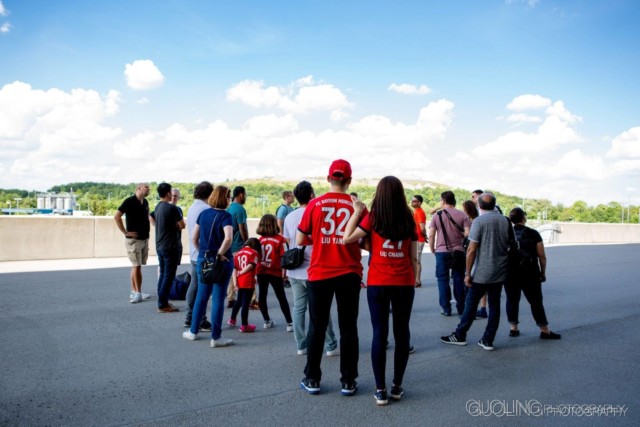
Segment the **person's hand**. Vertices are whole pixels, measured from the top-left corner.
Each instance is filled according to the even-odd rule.
[[[228,257],[227,259],[224,255],[220,255],[219,253],[218,258],[223,261],[228,261]]]
[[[130,231],[132,232],[128,231],[123,235],[128,238],[136,238],[138,237],[138,233],[136,232]]]
[[[472,280],[471,276],[467,275],[465,275],[464,282],[466,287],[471,288],[472,286]]]
[[[365,204],[359,199],[355,199],[354,202],[354,212],[359,215],[360,214],[362,213],[365,207]]]
[[[541,283],[544,283],[546,281],[546,277],[545,273],[541,273],[540,275],[540,279]]]

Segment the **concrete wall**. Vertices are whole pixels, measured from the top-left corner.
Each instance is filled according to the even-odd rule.
[[[121,257],[126,256],[123,236],[117,228],[112,217],[20,216],[0,216],[0,261],[21,261],[26,260]],[[539,228],[546,243],[640,243],[640,225],[633,224],[550,223]],[[248,228],[250,236],[254,237],[258,219],[248,219]],[[155,234],[152,226],[150,241],[150,255],[155,256]],[[188,246],[188,237],[185,229],[182,234],[183,245],[186,253]]]
[[[117,227],[113,218],[109,217],[35,216],[14,216],[2,215],[0,219],[0,261],[16,261],[50,259],[96,258],[121,257],[126,256],[126,250],[124,246],[124,237]],[[254,237],[258,219],[248,219],[248,228],[250,236]],[[150,256],[155,256],[155,230],[151,226],[150,247]],[[183,246],[186,254],[188,250],[188,234],[185,229],[182,234]]]

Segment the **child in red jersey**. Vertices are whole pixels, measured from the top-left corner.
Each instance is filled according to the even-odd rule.
[[[373,368],[377,389],[374,397],[378,405],[388,405],[388,395],[394,400],[400,400],[404,392],[401,387],[410,352],[410,336],[409,323],[415,292],[415,271],[417,267],[417,235],[413,215],[406,203],[403,185],[397,177],[387,176],[378,184],[369,214],[363,215],[364,205],[359,201],[354,202],[354,213],[347,224],[343,238],[345,244],[369,236],[371,241],[367,293],[367,297],[373,331],[371,354]],[[391,304],[395,345],[393,386],[388,394],[385,381],[386,347],[389,329],[389,308]]]
[[[281,265],[281,258],[285,251],[287,246],[286,240],[279,232],[276,217],[270,214],[262,216],[256,232],[261,236],[259,240],[262,247],[262,257],[257,269],[257,278],[259,290],[259,307],[264,319],[264,328],[268,329],[275,326],[275,322],[270,318],[267,305],[267,296],[269,283],[272,286],[278,300],[287,324],[286,332],[293,332],[292,319],[289,306],[284,289]]]
[[[236,275],[236,281],[238,288],[238,296],[233,307],[230,320],[227,322],[229,326],[236,326],[236,317],[239,310],[241,310],[241,323],[240,332],[250,333],[255,331],[256,326],[248,323],[248,314],[250,301],[255,289],[256,280],[255,276],[256,272],[256,268],[259,263],[261,252],[261,248],[260,241],[256,238],[249,238],[241,250],[237,252],[234,258],[234,275]]]

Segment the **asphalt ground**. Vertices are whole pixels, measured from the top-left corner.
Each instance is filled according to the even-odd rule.
[[[250,311],[250,322],[259,325],[255,334],[241,334],[235,329],[225,329],[222,335],[237,341],[233,347],[211,349],[206,332],[194,343],[181,337],[184,314],[156,314],[156,299],[130,305],[128,267],[76,270],[30,272],[0,273],[0,425],[14,426],[31,425],[268,426],[296,425],[325,426],[396,425],[401,426],[640,425],[640,376],[639,289],[637,275],[640,244],[624,245],[548,247],[548,282],[543,285],[544,301],[551,329],[563,335],[561,341],[541,341],[524,297],[521,303],[521,337],[509,338],[503,298],[501,322],[493,353],[476,346],[487,320],[476,320],[469,333],[467,347],[443,345],[438,338],[453,331],[459,319],[440,315],[432,254],[423,253],[423,288],[417,289],[411,324],[415,353],[411,355],[404,382],[405,397],[384,407],[376,407],[373,397],[375,385],[369,359],[371,332],[365,290],[361,291],[359,325],[360,340],[359,391],[353,398],[340,396],[339,357],[323,358],[322,394],[313,397],[299,388],[306,357],[297,356],[293,334],[285,332],[285,322],[272,291],[269,296],[270,312],[278,326],[264,331],[259,311]],[[146,266],[143,271],[145,292],[155,288],[156,266]],[[393,340],[391,336],[387,367],[388,383],[392,377]],[[293,297],[287,288],[290,305]],[[175,302],[182,309],[186,303]]]

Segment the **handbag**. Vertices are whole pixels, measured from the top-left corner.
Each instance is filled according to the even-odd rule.
[[[202,261],[200,270],[202,283],[210,285],[215,283],[219,283],[223,277],[225,272],[225,267],[224,262],[219,259],[217,250],[213,251],[206,250],[204,256],[204,260]],[[210,232],[209,243],[218,220],[218,216],[217,215]]]
[[[173,281],[170,289],[169,296],[170,300],[186,300],[186,294],[191,282],[191,276],[189,272],[185,270],[185,272],[176,276]]]
[[[440,222],[444,240],[447,251],[446,264],[447,268],[457,271],[464,271],[466,268],[466,253],[463,251],[450,250],[446,231],[442,217],[442,211],[438,211],[438,215]],[[459,227],[446,211],[445,212],[458,230]]]
[[[289,270],[295,269],[299,267],[303,264],[304,260],[304,254],[305,246],[298,248],[294,248],[286,251],[283,255],[281,261],[281,268]]]

